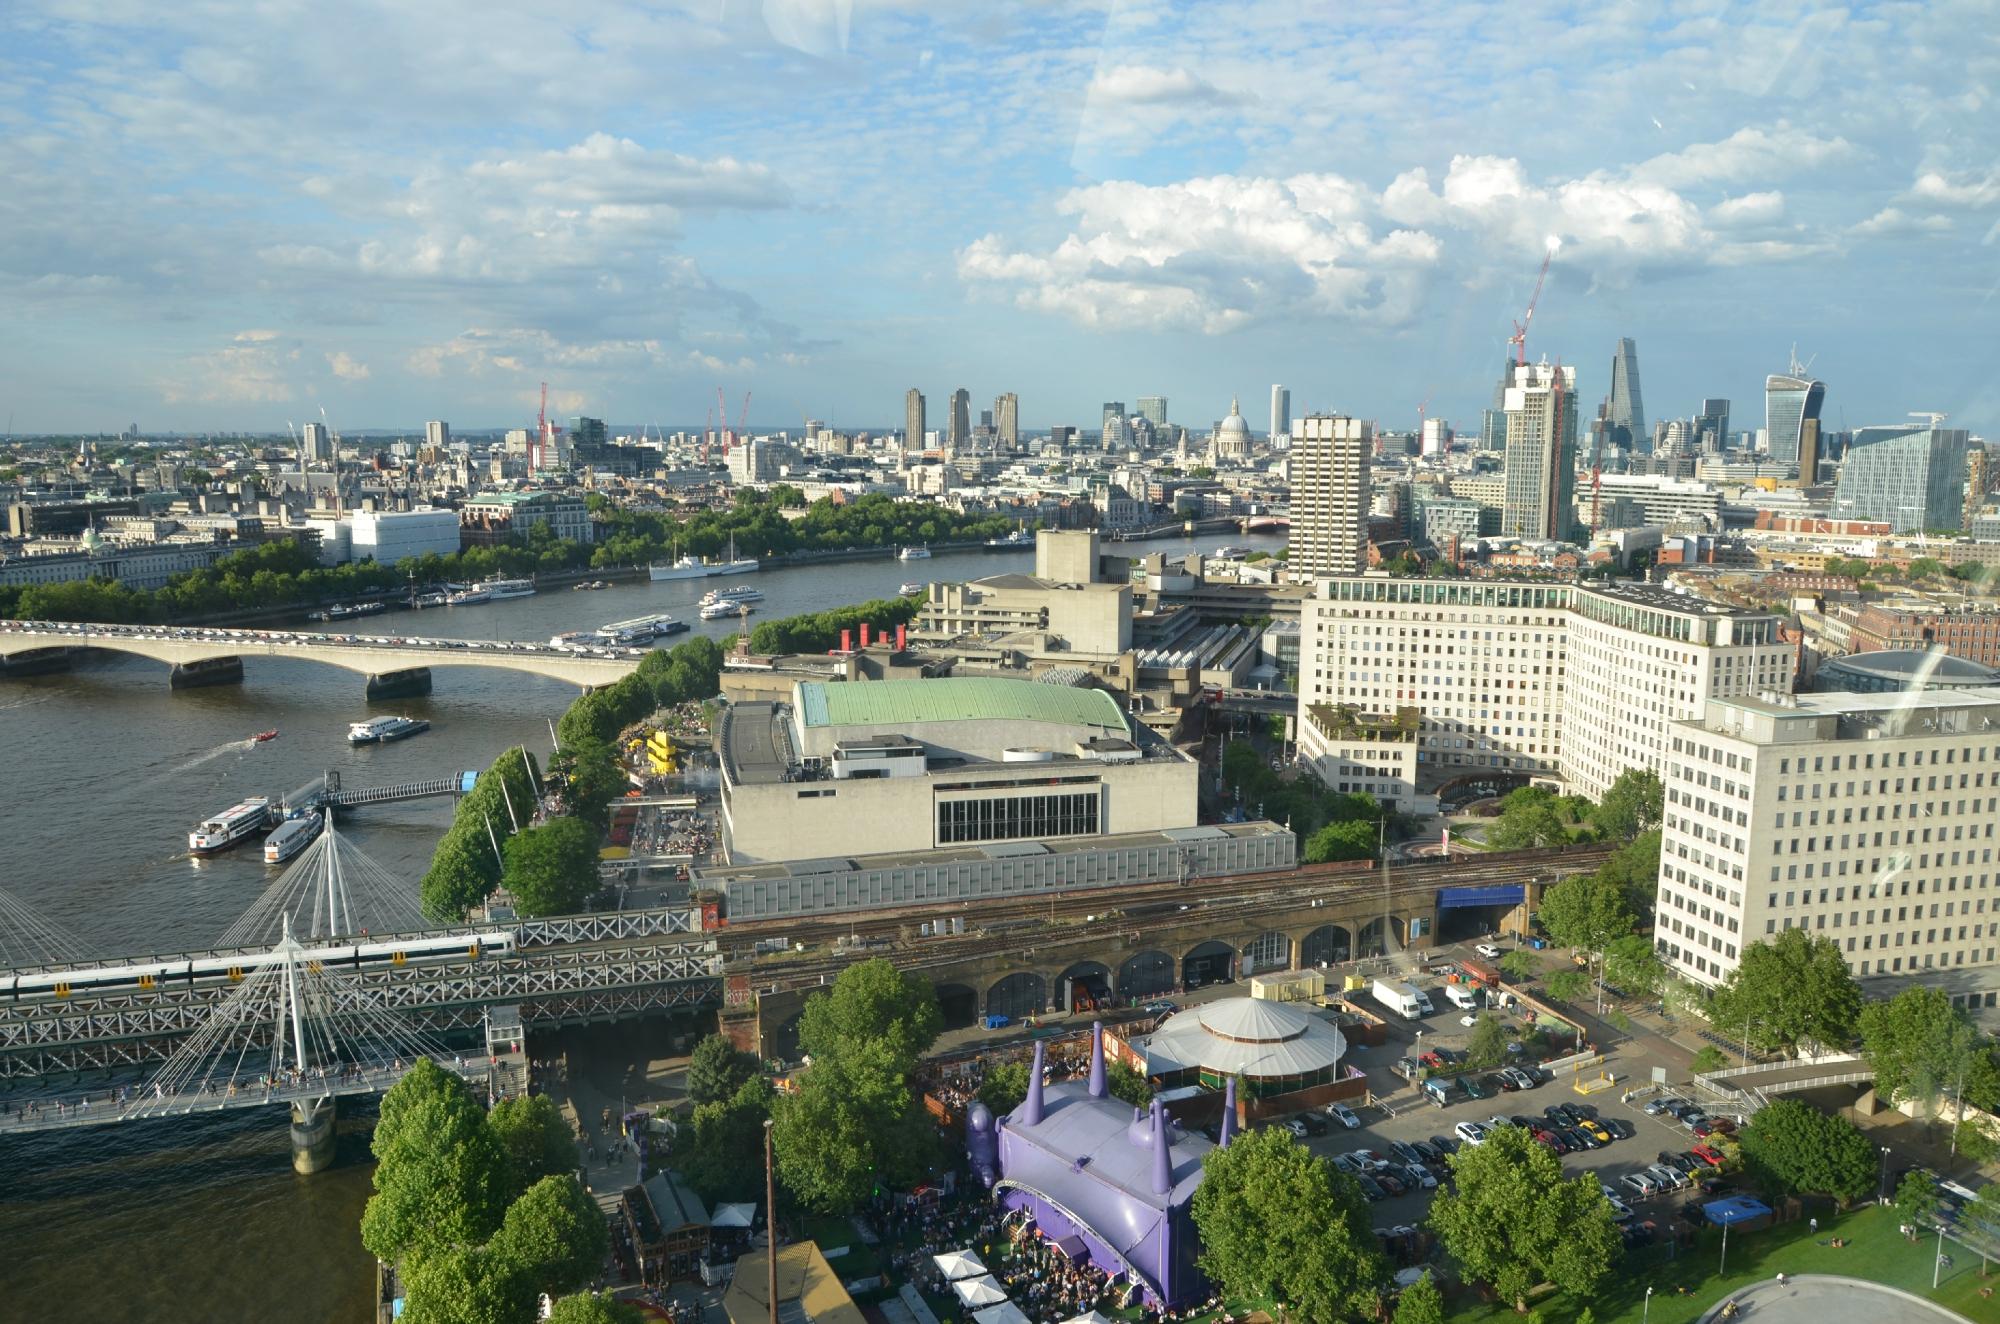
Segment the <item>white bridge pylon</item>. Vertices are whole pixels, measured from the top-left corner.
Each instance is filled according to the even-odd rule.
[[[284,927],[311,941],[354,936],[362,932],[411,932],[428,926],[413,888],[375,863],[337,831],[332,806],[325,807],[321,834],[301,852],[217,941],[222,948],[252,946],[275,940]]]
[[[291,932],[289,915],[281,915],[279,939],[270,952],[272,959],[250,969],[242,982],[141,1086],[114,1109],[117,1117],[140,1117],[190,1113],[283,1100],[311,1102],[335,1095],[385,1090],[421,1056],[446,1064],[454,1060],[443,1044],[382,1004],[358,980],[326,970]]]

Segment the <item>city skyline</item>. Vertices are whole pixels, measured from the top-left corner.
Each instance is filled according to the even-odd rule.
[[[341,429],[521,426],[546,379],[552,412],[694,427],[720,384],[757,426],[889,427],[902,390],[1021,394],[1023,432],[1091,422],[1093,401],[1162,393],[1196,430],[1282,381],[1296,416],[1335,409],[1409,431],[1419,406],[1471,436],[1549,237],[1561,241],[1528,338],[1528,353],[1579,365],[1579,407],[1593,414],[1618,339],[1639,342],[1650,417],[1692,416],[1708,396],[1748,402],[1796,341],[1827,386],[1830,429],[1886,424],[1926,408],[1990,433],[1998,399],[1978,360],[2000,323],[1981,278],[2000,228],[2000,179],[1986,158],[1978,87],[1963,69],[1922,57],[1979,30],[1976,8],[1932,4],[1887,28],[1834,10],[1721,11],[1666,28],[1595,9],[1302,19],[1282,4],[1166,12],[1134,3],[1010,13],[809,0],[657,12],[587,3],[559,22],[440,5],[358,26],[336,16],[123,11],[78,2],[61,13],[0,18],[14,54],[0,155],[27,206],[0,214],[1,280],[15,308],[0,375],[11,432],[279,430],[324,408]],[[1433,86],[1437,96],[1372,100],[1364,114],[1296,87]],[[748,112],[727,89],[774,76],[791,91]],[[1916,90],[1893,71],[1922,59],[1928,84]],[[885,206],[922,182],[922,207]]]

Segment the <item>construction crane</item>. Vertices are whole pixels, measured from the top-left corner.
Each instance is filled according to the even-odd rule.
[[[738,420],[737,433],[739,441],[746,431],[747,423],[747,413],[751,400],[751,391],[746,390]]]
[[[1514,330],[1508,341],[1515,348],[1515,361],[1517,366],[1525,365],[1525,340],[1534,315],[1549,267],[1558,246],[1552,242],[1546,248],[1533,293],[1522,318],[1513,322]]]
[[[719,384],[716,388],[716,423],[723,449],[723,456],[726,461],[731,449],[732,437],[728,429],[728,419],[726,401],[723,389]]]

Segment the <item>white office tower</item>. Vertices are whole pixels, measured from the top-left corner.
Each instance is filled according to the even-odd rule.
[[[1505,460],[1505,492],[1501,535],[1539,540],[1567,540],[1572,534],[1577,429],[1575,368],[1544,363],[1517,365],[1504,394],[1506,425]]]
[[[301,463],[323,463],[333,461],[334,455],[330,432],[325,424],[309,422],[303,425],[301,436]]]
[[[1282,385],[1275,384],[1271,387],[1270,402],[1270,428],[1268,440],[1274,447],[1291,436],[1290,390]]]
[[[1372,423],[1339,415],[1311,415],[1301,420],[1290,455],[1292,526],[1289,566],[1295,580],[1318,576],[1359,574],[1366,566],[1370,458],[1373,446]]]
[[[1711,701],[1700,719],[1675,724],[1669,756],[1655,943],[1669,969],[1705,985],[1720,983],[1739,964],[1742,947],[1798,927],[1838,944],[1854,976],[1917,979],[1961,997],[1995,961],[2000,914],[1993,888],[1994,786],[2000,782],[2000,690],[1870,693]]]
[[[1446,420],[1435,418],[1425,418],[1422,423],[1421,434],[1421,453],[1424,458],[1440,457],[1448,453],[1451,434]]]
[[[449,446],[451,438],[448,422],[440,420],[430,420],[425,423],[425,445],[435,451],[441,451]]]

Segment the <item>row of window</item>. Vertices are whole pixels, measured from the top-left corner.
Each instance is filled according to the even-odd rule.
[[[1096,834],[1099,830],[1099,797],[1096,793],[1017,796],[939,801],[937,805],[937,840],[940,845],[981,841],[1037,839]]]
[[[1989,745],[1967,746],[1953,745],[1942,749],[1896,751],[1892,765],[1889,753],[1883,752],[1879,766],[1874,753],[1845,755],[1845,771],[1857,770],[1857,758],[1861,770],[1896,767],[1949,765],[1956,763],[1987,762]],[[1807,771],[1805,755],[1797,758],[1780,758],[1779,772],[1783,775],[1804,775]],[[1832,768],[1825,767],[1828,756],[1813,756],[1810,772],[1841,771],[1841,754],[1832,755]],[[1965,758],[1957,758],[1962,748]]]

